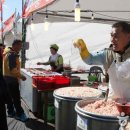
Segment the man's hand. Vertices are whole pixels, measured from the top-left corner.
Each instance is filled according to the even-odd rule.
[[[80,50],[80,54],[82,58],[83,59],[87,58],[90,54],[88,50],[84,41],[82,40],[84,39],[78,39],[73,42],[74,47],[76,47]]]
[[[42,65],[42,63],[41,62],[37,62],[37,65]]]
[[[22,75],[21,79],[24,81],[26,80],[26,77]]]

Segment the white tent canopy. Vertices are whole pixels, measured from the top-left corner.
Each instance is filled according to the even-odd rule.
[[[29,46],[30,44],[29,50],[26,51],[26,56],[28,60],[26,63],[26,68],[31,67],[40,67],[35,64],[39,61],[44,62],[48,60],[50,53],[50,45],[55,43],[58,44],[59,48],[60,48],[58,52],[59,53],[62,55],[63,55],[65,65],[70,63],[73,68],[82,67],[88,68],[86,67],[88,67],[81,59],[78,51],[79,50],[74,48],[72,43],[74,39],[79,38],[83,38],[88,46],[90,52],[98,51],[99,50],[109,46],[110,42],[110,37],[111,25],[105,24],[89,23],[83,22],[78,23],[72,22],[62,22],[60,23],[50,23],[49,29],[48,31],[44,31],[44,28],[43,23],[35,24],[33,28],[29,25],[27,29],[27,34],[26,41],[29,41]],[[47,68],[44,66],[39,66],[45,68]]]
[[[81,59],[79,55],[78,49],[75,49],[72,44],[72,41],[76,38],[83,38],[87,44],[90,51],[91,52],[97,51],[109,46],[110,42],[110,38],[111,24],[115,21],[125,21],[130,22],[130,7],[129,9],[130,1],[128,0],[123,1],[121,0],[102,0],[98,1],[92,0],[79,0],[79,1],[81,8],[81,22],[78,23],[74,22],[74,13],[73,11],[76,0],[57,0],[53,4],[47,7],[47,11],[46,13],[46,9],[43,9],[34,14],[33,17],[34,28],[32,28],[30,24],[27,27],[27,32],[26,41],[29,42],[30,48],[26,52],[26,58],[28,59],[25,66],[28,67],[39,67],[35,64],[39,61],[47,61],[50,54],[49,46],[54,43],[58,44],[60,48],[58,52],[63,55],[64,61],[64,63],[69,64],[69,63],[74,67],[83,66],[88,67]],[[44,31],[44,18],[48,13],[50,24],[49,29],[48,31]],[[91,16],[93,12],[95,20],[91,20]],[[7,37],[7,42],[10,42],[10,37]],[[45,66],[40,66],[40,67],[44,67]]]
[[[26,41],[29,42],[30,48],[26,52],[26,58],[28,59],[25,66],[28,67],[39,67],[35,64],[39,61],[47,61],[50,54],[49,46],[54,43],[58,44],[60,48],[59,53],[63,55],[64,61],[64,63],[68,64],[71,63],[72,67],[74,67],[83,66],[88,67],[81,59],[79,55],[78,49],[75,49],[72,44],[72,41],[76,38],[83,38],[87,44],[90,51],[91,52],[97,51],[109,46],[110,42],[110,36],[111,24],[115,21],[125,21],[130,22],[130,7],[129,9],[130,1],[128,0],[123,1],[121,0],[102,0],[98,1],[92,0],[79,0],[79,1],[81,8],[81,22],[78,23],[74,22],[74,13],[73,11],[76,0],[57,0],[53,4],[47,7],[47,11],[46,13],[46,9],[42,9],[33,15],[34,30],[29,24],[27,27],[27,32]],[[49,29],[48,31],[44,31],[44,18],[47,13],[49,18],[50,24]],[[5,42],[10,43],[11,38],[8,35],[5,40]],[[93,12],[95,20],[91,20],[91,16]],[[40,66],[40,67],[44,67],[45,66]]]
[[[91,52],[97,51],[109,46],[110,42],[110,36],[111,24],[116,21],[125,21],[130,22],[130,7],[129,9],[130,1],[128,0],[123,0],[125,1],[119,0],[102,0],[98,1],[92,0],[79,0],[79,1],[81,8],[81,22],[79,23],[74,22],[74,7],[76,0],[56,0],[53,4],[44,9],[41,10],[34,15],[33,22],[37,24],[34,25],[34,30],[32,30],[30,24],[27,28],[27,36],[26,40],[30,42],[30,48],[27,52],[26,50],[26,55],[29,60],[26,63],[26,67],[29,66],[35,66],[37,61],[47,61],[50,54],[49,48],[50,44],[56,43],[59,45],[60,49],[59,48],[59,53],[63,55],[64,59],[64,63],[68,63],[70,62],[73,67],[83,66],[88,67],[80,58],[78,50],[73,48],[72,41],[76,38],[83,38],[87,44],[90,51]],[[50,22],[49,30],[46,32],[43,27],[44,23],[44,19],[47,14],[51,23]],[[91,16],[93,12],[95,20],[91,20]]]
[[[108,21],[115,20],[126,21],[130,22],[130,9],[129,4],[130,6],[130,1],[128,0],[97,0],[99,1],[93,0],[79,0],[80,6],[82,12],[81,13],[82,19],[80,20],[83,20],[87,18],[90,19],[93,11],[93,13],[95,18],[95,20],[106,19]],[[71,11],[74,10],[74,7],[76,0],[56,0],[53,4],[47,7],[48,13],[53,15],[58,16],[58,15],[63,17],[63,15],[70,16],[74,17],[74,13]],[[41,12],[45,12],[46,9],[42,9],[44,10],[38,11]]]

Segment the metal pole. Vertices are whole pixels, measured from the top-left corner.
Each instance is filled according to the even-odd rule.
[[[21,52],[21,67],[24,68],[25,68],[26,55],[25,57],[26,54],[25,45],[26,44],[24,44],[26,40],[26,24],[24,19],[22,17],[22,38],[23,46]],[[22,11],[23,13],[24,4],[24,0],[22,0]]]
[[[4,40],[3,31],[3,8],[2,1],[0,0],[1,12],[1,38],[2,44],[4,44]]]

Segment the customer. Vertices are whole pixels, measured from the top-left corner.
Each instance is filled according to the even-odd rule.
[[[5,103],[7,103],[7,90],[6,86],[2,73],[2,66],[3,54],[2,56],[3,50],[3,44],[0,44],[0,130],[8,130],[7,121],[6,116],[6,112]]]
[[[8,130],[7,122],[6,115],[6,110],[5,105],[7,102],[7,93],[6,84],[2,75],[0,73],[0,130]]]
[[[27,121],[28,118],[26,116],[21,106],[20,94],[19,85],[19,79],[26,80],[26,77],[21,74],[20,71],[20,64],[19,55],[18,55],[22,47],[22,41],[20,40],[14,40],[14,42],[12,44],[12,48],[6,48],[4,52],[3,63],[3,74],[8,87],[9,93],[12,99],[11,102],[10,102],[7,104],[8,114],[9,117],[14,117],[15,115],[15,118],[19,120],[24,122]]]
[[[81,57],[84,62],[90,65],[103,65],[106,71],[107,69],[108,71],[110,84],[111,84],[113,92],[114,92],[114,96],[120,98],[130,98],[130,88],[129,79],[125,80],[124,78],[119,78],[120,75],[117,74],[117,67],[121,65],[123,63],[128,62],[127,59],[130,58],[130,26],[128,23],[124,22],[120,21],[122,22],[118,22],[112,25],[111,37],[112,49],[103,49],[105,50],[98,52],[100,53],[91,53],[89,52],[85,43],[83,40],[84,39],[78,39],[74,41],[74,46],[78,48],[79,48]],[[130,71],[129,69],[128,71]]]
[[[5,45],[1,43],[0,44],[0,74],[3,74],[2,70],[3,71],[2,67],[3,69],[2,65],[3,67],[2,61],[3,63],[3,51],[5,47]]]
[[[55,72],[59,72],[59,73],[63,72],[63,59],[62,55],[58,54],[57,52],[59,48],[57,44],[52,44],[50,47],[51,56],[50,56],[48,61],[43,63],[42,62],[38,62],[37,65],[50,65],[51,66],[51,70]]]

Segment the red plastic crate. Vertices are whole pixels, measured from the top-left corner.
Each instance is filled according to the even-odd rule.
[[[46,90],[50,90],[63,87],[66,87],[70,85],[70,78],[65,76],[46,76],[48,77],[40,76],[33,76],[33,83],[37,88],[39,90],[44,90],[42,91]]]
[[[43,79],[43,76],[33,76],[32,79],[32,83],[36,86],[37,86],[37,82],[42,79]]]
[[[61,76],[54,76],[55,80],[55,88],[57,88],[66,87],[70,85],[70,78],[69,77]]]
[[[48,77],[44,77],[43,79],[38,81],[37,88],[39,90],[49,90],[54,89],[55,82],[54,78]]]

